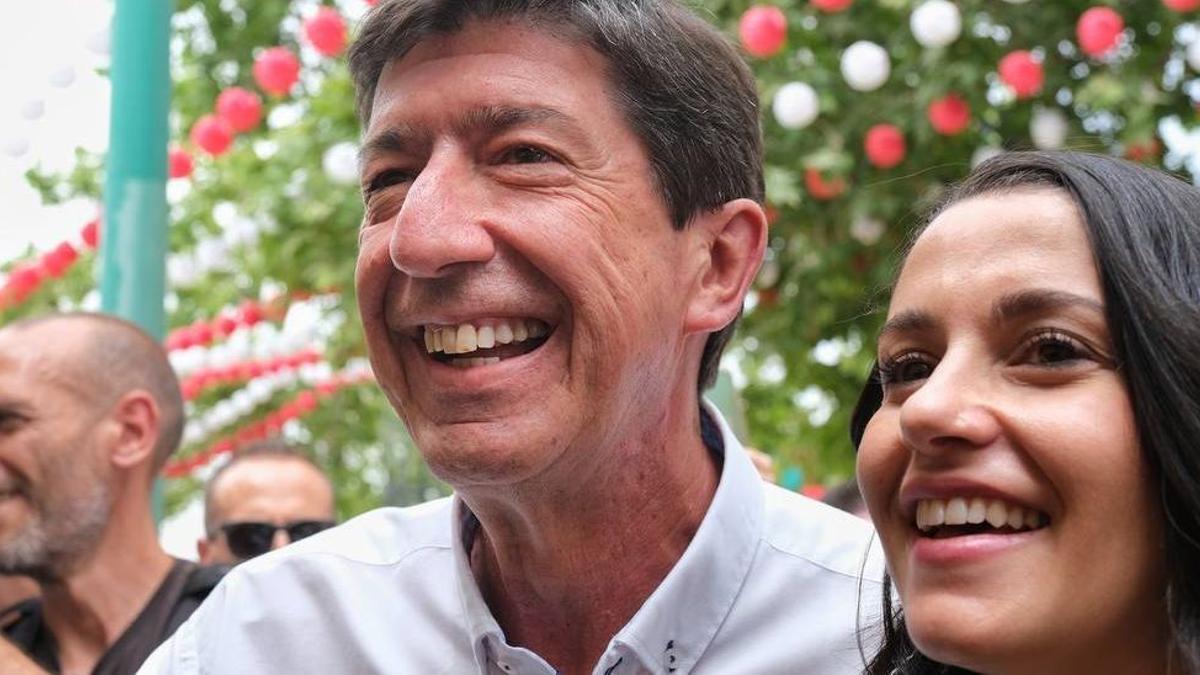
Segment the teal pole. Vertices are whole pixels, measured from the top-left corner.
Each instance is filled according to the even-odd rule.
[[[161,341],[165,333],[165,259],[167,247],[167,208],[166,201],[168,118],[170,97],[169,42],[173,0],[117,0],[112,28],[110,132],[104,191],[105,213],[101,247],[101,307],[104,312],[130,320]],[[154,517],[157,522],[163,516],[161,482],[156,482],[153,498]]]
[[[105,185],[105,213],[102,241],[101,303],[103,311],[131,320],[161,341],[165,332],[164,295],[167,234],[167,208],[166,201],[168,117],[170,95],[169,40],[173,0],[117,0],[113,25],[111,81],[112,86],[110,138]]]

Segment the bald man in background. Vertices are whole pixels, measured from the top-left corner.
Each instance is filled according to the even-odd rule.
[[[159,545],[150,506],[153,481],[180,441],[183,425],[183,404],[176,378],[159,343],[130,323],[103,315],[76,313],[23,320],[0,329],[0,574],[25,574],[37,582],[41,596],[18,605],[19,618],[2,629],[7,640],[0,640],[0,671],[7,673],[130,673],[191,614],[217,582],[219,571],[172,558]]]
[[[333,487],[329,479],[308,456],[279,440],[273,439],[251,445],[237,451],[208,481],[205,492],[205,535],[196,543],[201,564],[233,565],[329,528],[335,524]]]

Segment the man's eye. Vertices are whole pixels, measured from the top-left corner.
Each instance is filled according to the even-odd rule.
[[[548,153],[535,147],[527,146],[519,146],[510,149],[503,153],[501,159],[502,163],[525,164],[534,164],[554,161],[554,157]]]
[[[385,188],[399,183],[403,183],[411,181],[413,177],[411,172],[397,169],[393,169],[384,171],[375,176],[368,184],[364,192],[364,196],[369,198],[373,194],[378,191]]]

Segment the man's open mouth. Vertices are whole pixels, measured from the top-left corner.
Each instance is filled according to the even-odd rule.
[[[453,325],[428,325],[420,327],[426,352],[436,361],[457,367],[468,368],[495,364],[503,360],[528,354],[542,346],[553,331],[553,327],[540,320],[532,319],[509,318],[482,320],[478,322]]]
[[[1049,524],[1049,517],[1042,512],[996,499],[977,497],[958,497],[950,499],[927,499],[918,501],[915,522],[921,536],[938,539],[979,534],[1012,534],[1040,529]]]

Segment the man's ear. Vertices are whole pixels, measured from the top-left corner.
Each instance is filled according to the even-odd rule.
[[[123,395],[114,407],[110,417],[115,426],[109,459],[114,466],[124,469],[129,469],[146,462],[152,462],[155,447],[160,436],[161,413],[152,395],[142,390],[133,390]]]
[[[742,307],[744,297],[761,264],[767,240],[767,218],[761,206],[751,199],[738,199],[726,203],[716,211],[698,214],[688,226],[693,229],[697,243],[692,249],[694,276],[694,288],[686,318],[685,329],[687,333],[715,332],[729,324],[738,314]]]

